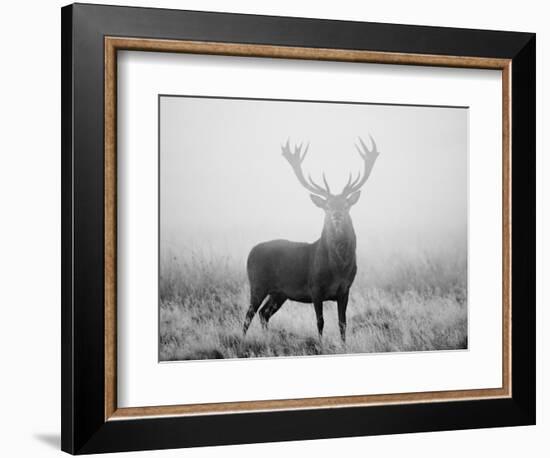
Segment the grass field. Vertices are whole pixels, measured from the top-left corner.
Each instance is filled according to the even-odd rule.
[[[242,325],[249,302],[249,292],[244,263],[232,258],[195,251],[183,251],[178,255],[164,253],[162,258],[160,288],[160,361],[232,358],[317,355],[322,354],[418,351],[460,349],[467,349],[467,278],[465,257],[458,255],[433,255],[419,254],[407,257],[391,258],[368,269],[369,262],[358,260],[359,271],[351,290],[347,314],[348,325],[346,346],[341,345],[335,303],[325,302],[325,327],[322,343],[318,338],[313,305],[288,302],[271,318],[267,332],[262,329],[256,315],[246,336],[242,337]]]

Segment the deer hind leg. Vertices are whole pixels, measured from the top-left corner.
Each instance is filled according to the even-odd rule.
[[[278,294],[271,294],[269,298],[266,303],[261,309],[259,313],[261,322],[264,329],[267,329],[270,318],[279,310],[286,300],[285,296]]]
[[[243,326],[243,337],[246,333],[254,316],[260,307],[263,302],[265,298],[266,294],[259,294],[256,292],[251,292],[250,305],[245,318]]]

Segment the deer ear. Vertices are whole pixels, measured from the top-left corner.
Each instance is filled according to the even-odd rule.
[[[324,209],[326,208],[326,200],[316,195],[312,194],[310,194],[310,197],[313,203],[318,207]]]
[[[356,191],[347,198],[347,202],[350,207],[357,203],[361,193],[361,191]]]

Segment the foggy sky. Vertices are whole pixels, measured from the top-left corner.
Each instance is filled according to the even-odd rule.
[[[309,153],[303,164],[304,171],[320,183],[323,170],[333,191],[340,192],[350,172],[362,171],[362,162],[353,144],[360,135],[369,146],[369,133],[375,138],[380,154],[358,202],[351,211],[358,242],[358,250],[387,251],[450,245],[465,240],[467,231],[467,187],[468,109],[456,108],[239,100],[162,96],[160,106],[160,227],[161,249],[177,250],[184,246],[196,246],[245,257],[251,247],[257,243],[276,238],[313,242],[322,231],[323,211],[312,204],[308,193],[298,182],[290,166],[281,155],[281,146],[289,137],[291,143],[310,142]]]

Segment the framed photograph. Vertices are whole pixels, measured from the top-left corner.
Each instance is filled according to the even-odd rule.
[[[62,10],[62,449],[76,454],[535,424],[535,34],[525,33],[76,4]]]

